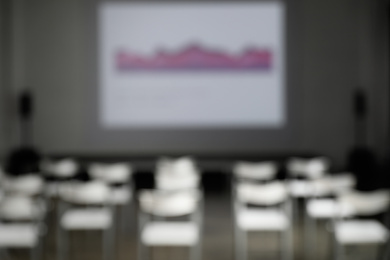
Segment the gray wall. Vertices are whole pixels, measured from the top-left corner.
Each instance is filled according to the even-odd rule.
[[[342,165],[348,150],[353,142],[353,120],[351,110],[351,94],[355,86],[362,86],[368,90],[370,103],[369,143],[381,157],[385,154],[388,129],[388,80],[386,55],[388,45],[386,19],[386,0],[373,1],[369,0],[305,0],[289,1],[288,63],[289,69],[288,95],[290,120],[286,128],[276,132],[247,130],[243,131],[154,131],[106,133],[97,128],[96,121],[96,77],[95,51],[96,27],[94,20],[93,0],[32,0],[17,0],[22,3],[18,8],[21,14],[18,20],[23,26],[16,29],[24,43],[15,47],[23,54],[14,58],[23,75],[18,75],[17,85],[32,86],[36,95],[36,116],[34,130],[35,143],[46,153],[69,154],[143,154],[192,152],[202,154],[224,153],[228,154],[241,153],[293,152],[312,151],[332,156],[338,165]]]
[[[9,150],[11,146],[17,145],[18,139],[16,112],[15,107],[14,96],[13,94],[16,89],[13,80],[13,64],[14,66],[13,57],[14,57],[13,52],[14,51],[13,44],[14,39],[13,28],[14,24],[13,19],[13,7],[11,1],[1,0],[0,3],[0,158],[4,159],[5,153]]]

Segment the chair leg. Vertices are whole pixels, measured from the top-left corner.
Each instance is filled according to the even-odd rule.
[[[299,222],[299,211],[298,206],[299,208],[299,203],[298,198],[292,198],[292,219],[294,220],[292,220],[294,224],[298,224]]]
[[[130,201],[125,204],[121,206],[121,217],[120,215],[121,221],[121,227],[122,233],[126,233],[125,232],[130,230],[130,226],[131,210],[131,205]]]
[[[64,202],[60,201],[59,201],[57,205],[57,228],[56,232],[57,252],[57,260],[67,260],[68,258],[68,232],[66,232],[61,225],[61,221],[63,213],[66,211],[67,206]]]
[[[385,260],[390,259],[390,247],[389,242],[386,246],[386,248],[383,256],[383,260]]]
[[[342,260],[344,257],[344,251],[342,245],[339,243],[338,242],[336,238],[334,238],[334,259],[337,260]]]
[[[291,260],[295,257],[293,257],[293,253],[294,253],[292,249],[293,248],[292,244],[293,240],[292,235],[292,228],[290,225],[290,227],[286,229],[283,233],[283,240],[282,238],[283,245],[282,256],[282,260]]]
[[[8,249],[0,248],[0,254],[1,258],[0,259],[11,260],[11,259],[7,250]]]
[[[115,226],[113,223],[109,228],[103,231],[103,260],[106,260],[115,259],[115,249],[114,251],[115,243]]]
[[[309,260],[315,258],[317,251],[317,226],[316,219],[310,217],[306,211],[305,216],[305,233],[306,239],[305,244],[306,250],[305,248],[307,260]]]
[[[149,252],[147,246],[143,244],[140,238],[138,240],[138,249],[137,247],[138,260],[149,260],[150,257]]]
[[[388,244],[390,243],[384,243],[386,244],[382,244],[378,245],[378,247],[376,259],[381,260],[386,260],[390,259],[389,245]]]
[[[311,232],[311,228],[312,226],[310,222],[311,222],[311,220],[305,208],[304,214],[305,218],[304,219],[304,247],[305,249],[303,253],[304,253],[305,259],[310,260],[312,256],[312,252],[313,248],[311,245],[312,239]]]
[[[68,232],[62,228],[59,223],[57,231],[57,259],[60,260],[67,260],[68,258]]]
[[[117,205],[118,209],[120,206],[120,233],[123,234],[124,234],[127,227],[126,228],[128,221],[126,212],[127,210],[127,206],[125,203],[124,205],[118,206]]]
[[[245,231],[244,230],[240,230],[237,226],[236,228],[235,233],[235,245],[236,247],[235,252],[236,256],[236,260],[246,260],[247,258],[247,235]]]
[[[193,246],[191,247],[190,252],[190,260],[201,260],[202,256],[202,250],[201,239],[199,238],[198,242]]]
[[[37,245],[35,247],[31,248],[30,255],[30,259],[33,260],[41,260],[42,258],[42,242],[40,241],[38,241]]]

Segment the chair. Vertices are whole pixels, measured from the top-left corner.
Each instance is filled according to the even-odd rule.
[[[108,259],[113,258],[114,253],[113,251],[114,237],[113,212],[109,200],[111,195],[109,186],[101,181],[90,181],[86,182],[76,181],[64,184],[59,187],[59,196],[61,200],[59,201],[58,220],[57,243],[57,249],[58,259],[67,259],[68,239],[66,231],[83,230],[101,230],[104,232],[103,237],[103,259]]]
[[[138,260],[149,258],[147,247],[156,246],[168,246],[191,247],[190,258],[194,260],[201,259],[201,244],[203,205],[202,193],[198,190],[165,191],[167,190],[145,190],[140,192],[139,199],[139,235]],[[187,218],[184,220],[179,220],[183,218]]]
[[[195,189],[198,188],[200,180],[200,174],[197,168],[193,159],[189,157],[182,157],[175,160],[164,158],[160,159],[157,163],[156,168],[156,173],[155,177],[157,189],[166,190],[191,189]]]
[[[88,171],[91,177],[97,180],[99,180],[112,186],[111,192],[113,196],[110,198],[110,202],[115,205],[125,205],[131,200],[132,190],[130,186],[130,180],[133,170],[130,164],[124,163],[102,164],[104,163],[94,163],[89,166]]]
[[[89,166],[88,171],[89,174],[93,179],[102,181],[111,187],[111,195],[108,202],[115,206],[122,206],[121,225],[124,231],[125,224],[129,221],[129,217],[130,209],[129,208],[133,190],[132,183],[130,179],[133,171],[133,169],[130,164],[126,163],[94,163]]]
[[[324,176],[330,165],[330,161],[325,157],[318,157],[307,159],[293,157],[288,160],[287,165],[287,170],[290,178],[289,185],[289,189],[292,197],[297,198],[303,198],[312,196],[312,192],[313,190],[311,186],[310,180],[318,179]]]
[[[29,249],[31,253],[30,257],[37,260],[41,258],[41,253],[42,241],[41,237],[45,232],[45,226],[44,222],[46,213],[46,203],[40,195],[43,193],[43,181],[39,175],[35,174],[29,174],[17,176],[9,176],[5,174],[3,177],[2,188],[4,195],[0,202],[0,249],[15,248],[25,248]],[[5,250],[4,255],[9,258]]]
[[[376,244],[388,247],[390,235],[389,229],[380,221],[371,216],[387,213],[385,212],[389,210],[390,196],[390,190],[383,189],[370,192],[364,192],[354,191],[343,194],[339,199],[339,213],[334,219],[333,225],[334,231],[335,255],[335,259],[339,260],[344,258],[344,247],[352,245]],[[362,219],[354,218],[351,216],[360,216],[365,217]],[[380,257],[384,257],[381,259],[388,259],[385,254],[384,256],[378,255]],[[351,212],[346,218],[345,211]],[[385,253],[389,248],[384,248]]]
[[[299,215],[299,199],[305,199],[310,198],[316,195],[312,193],[319,189],[313,188],[314,180],[318,180],[317,182],[321,187],[321,178],[323,178],[330,166],[330,162],[328,158],[324,157],[304,158],[293,157],[288,160],[286,165],[288,176],[288,186],[289,192],[292,198],[293,208],[293,219],[298,221]]]
[[[79,168],[78,163],[74,159],[70,158],[64,158],[66,159],[54,160],[46,160],[42,161],[41,166],[42,170],[46,177],[47,184],[46,185],[46,194],[50,197],[54,197],[58,196],[58,191],[61,184],[70,180],[75,176]]]
[[[317,243],[317,220],[331,220],[339,214],[339,204],[337,200],[337,197],[350,191],[354,188],[356,181],[355,177],[349,173],[339,173],[336,174],[325,176],[319,179],[313,180],[311,182],[310,189],[311,197],[306,200],[305,206],[304,231],[305,237],[306,255],[307,259],[312,259],[312,256],[308,253],[315,252]],[[353,213],[350,211],[344,211],[342,216],[347,216]]]
[[[276,181],[264,184],[240,182],[236,184],[233,194],[233,201],[235,234],[236,256],[236,260],[242,260],[247,259],[247,250],[246,248],[247,236],[246,232],[253,231],[266,231],[281,232],[284,249],[282,252],[282,260],[292,259],[292,235],[291,210],[291,205],[289,199],[287,190],[284,182]],[[254,204],[257,207],[249,207]]]

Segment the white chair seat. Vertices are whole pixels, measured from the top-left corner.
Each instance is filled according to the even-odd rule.
[[[129,187],[125,186],[126,187],[118,187],[112,188],[110,195],[109,202],[110,203],[116,205],[122,205],[126,204],[130,201],[131,197],[131,191]]]
[[[370,216],[382,213],[386,210],[390,202],[390,190],[385,189],[381,190],[378,190],[370,192],[366,192],[354,191],[344,193],[340,198],[340,202],[344,205],[348,205],[353,208],[356,213],[360,215]]]
[[[75,209],[67,210],[64,214],[61,220],[61,224],[64,229],[75,230],[89,230],[102,229],[106,229],[110,227],[112,222],[112,213],[110,209],[104,208],[92,208],[88,209]]]
[[[373,220],[347,220],[336,223],[335,228],[335,233],[337,241],[342,244],[358,244],[381,243],[385,243],[389,238],[389,232],[386,227],[377,221]]]
[[[0,224],[0,248],[5,247],[19,248],[24,247],[32,248],[36,246],[38,242],[39,233],[38,226],[33,224]]]
[[[242,210],[238,212],[238,217],[237,221],[240,228],[249,231],[263,230],[264,231],[278,231],[285,230],[290,224],[288,219],[286,215],[281,210],[275,209],[247,209]]]
[[[30,175],[20,176],[18,177],[8,176],[4,179],[2,184],[6,192],[21,194],[28,196],[33,196],[38,194],[42,192],[44,188],[44,182],[41,176],[37,174],[28,174]]]
[[[334,199],[313,199],[308,201],[306,209],[309,216],[313,218],[324,219],[326,219],[338,217],[347,217],[352,216],[356,213],[355,212],[351,206],[347,205],[343,205]]]
[[[75,182],[64,183],[59,186],[59,194],[62,199],[68,202],[82,204],[86,205],[91,204],[100,204],[108,202],[110,195],[110,188],[104,183],[100,181],[81,182],[73,181]]]
[[[164,222],[152,222],[146,225],[142,233],[142,240],[144,244],[151,246],[189,246],[193,245],[198,242],[199,237],[196,224],[191,222]]]
[[[0,203],[0,217],[4,219],[11,220],[36,220],[43,217],[46,212],[46,206],[43,200],[35,200],[29,197],[23,196],[6,196]]]
[[[312,196],[312,193],[311,182],[306,180],[291,180],[289,183],[289,190],[292,197],[301,198],[306,198]]]
[[[339,208],[337,202],[333,199],[313,199],[309,201],[308,201],[306,209],[309,216],[313,218],[332,218],[336,216],[339,212]]]

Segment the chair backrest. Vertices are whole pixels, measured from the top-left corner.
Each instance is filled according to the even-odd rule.
[[[248,162],[242,161],[234,164],[233,169],[233,173],[237,178],[248,179],[259,180],[261,181],[274,179],[277,173],[278,168],[276,163],[271,161],[263,162]]]
[[[153,215],[165,217],[175,217],[187,215],[192,213],[196,211],[198,203],[200,199],[200,191],[196,190],[169,191],[151,190],[145,190],[140,193],[139,198],[140,206],[142,211]]]
[[[47,160],[43,162],[41,167],[47,174],[62,178],[72,177],[77,174],[78,168],[78,164],[75,160],[70,158],[65,158],[67,159],[63,159],[55,161]]]
[[[386,212],[388,210],[390,203],[390,189],[381,189],[377,190],[368,192],[353,191],[342,194],[339,198],[340,206],[341,204],[342,210],[346,208],[351,210],[355,215],[367,216],[371,216]]]
[[[169,190],[195,189],[198,187],[200,179],[199,172],[193,159],[189,157],[182,157],[175,160],[168,159],[166,158],[160,159],[157,163],[155,178],[156,180],[156,186],[158,189]]]
[[[240,202],[258,205],[263,205],[267,206],[276,205],[283,202],[287,200],[288,196],[288,192],[285,183],[280,181],[274,181],[274,182],[263,184],[246,182],[242,182],[237,184],[237,198]]]
[[[192,175],[198,175],[198,172],[195,161],[190,157],[181,157],[177,159],[175,159],[163,158],[159,159],[156,165],[156,175],[166,175],[178,177],[184,177]]]
[[[318,157],[307,159],[303,158],[293,157],[288,160],[287,165],[287,169],[290,175],[290,176],[295,177],[302,176],[300,177],[305,177],[311,179],[319,178],[323,176],[325,172],[329,169],[330,163],[330,161],[325,157]]]
[[[2,181],[2,186],[4,190],[5,193],[20,194],[18,195],[33,196],[38,195],[42,193],[44,188],[44,182],[41,176],[37,174],[32,173],[32,174],[17,176],[11,176],[5,175]]]
[[[109,164],[105,163],[94,163],[90,165],[89,164],[88,172],[92,178],[108,183],[124,183],[128,182],[132,173],[132,168],[130,164],[128,163],[113,163]]]
[[[109,186],[105,183],[101,181],[94,181],[84,182],[74,181],[72,182],[64,183],[59,186],[59,195],[61,199],[68,202],[78,204],[92,205],[97,204],[108,204],[109,200],[111,194]]]

